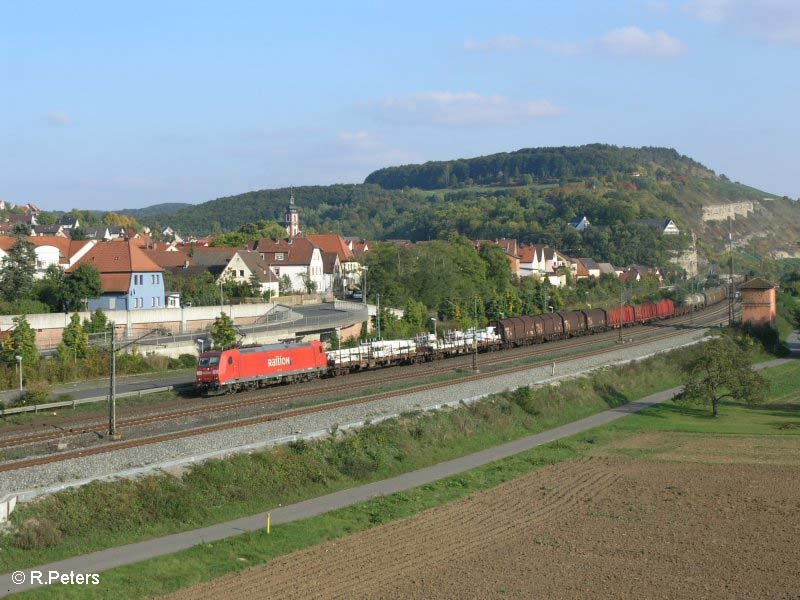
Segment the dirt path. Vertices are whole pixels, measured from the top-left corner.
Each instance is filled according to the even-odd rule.
[[[597,458],[555,465],[470,498],[433,509],[414,517],[281,557],[269,564],[183,590],[172,598],[198,600],[222,598],[513,598],[606,597],[610,598],[741,597],[796,597],[800,592],[800,494],[800,466],[703,464]]]

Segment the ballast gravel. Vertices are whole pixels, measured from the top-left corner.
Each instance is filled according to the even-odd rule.
[[[0,498],[11,493],[18,494],[21,501],[69,487],[85,484],[92,480],[134,476],[157,469],[171,471],[196,461],[264,448],[301,438],[325,435],[331,427],[347,428],[392,417],[408,411],[427,410],[462,401],[471,401],[487,395],[573,376],[606,366],[627,362],[695,343],[706,335],[706,330],[698,329],[649,343],[619,349],[594,356],[556,362],[554,376],[551,366],[533,368],[509,374],[503,374],[473,382],[462,382],[426,391],[406,393],[399,391],[392,397],[365,404],[337,408],[290,419],[234,428],[172,441],[157,443],[24,469],[9,471],[0,474]]]

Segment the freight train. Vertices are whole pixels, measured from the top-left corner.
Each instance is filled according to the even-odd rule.
[[[279,383],[290,383],[381,367],[425,362],[479,351],[483,352],[570,338],[685,315],[720,302],[727,298],[727,288],[719,287],[700,294],[691,295],[677,304],[668,299],[632,305],[622,305],[607,309],[597,308],[586,310],[545,313],[541,315],[513,317],[492,321],[486,328],[447,332],[440,338],[431,333],[406,340],[378,340],[365,342],[355,347],[326,352],[322,342],[286,343],[205,352],[200,355],[196,372],[196,387],[202,395],[212,395],[260,388]]]

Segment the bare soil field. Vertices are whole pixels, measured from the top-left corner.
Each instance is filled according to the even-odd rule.
[[[731,454],[717,448],[723,441],[661,440],[666,456],[637,460],[613,454],[557,464],[461,501],[451,503],[409,518],[278,558],[268,564],[179,591],[173,598],[197,600],[225,598],[678,598],[800,598],[800,464],[797,460],[799,439],[779,441],[792,456],[791,465],[779,460],[732,462],[714,457]],[[739,440],[742,456],[761,454],[762,450]],[[650,446],[633,437],[628,439],[629,450]]]

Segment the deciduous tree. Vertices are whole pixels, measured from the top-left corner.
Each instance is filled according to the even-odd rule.
[[[233,347],[237,340],[238,335],[235,329],[234,323],[228,315],[223,312],[215,320],[211,327],[211,337],[213,345],[215,349],[228,349]]]
[[[718,403],[727,398],[752,403],[763,399],[768,387],[767,381],[758,373],[753,370],[750,356],[728,337],[718,337],[691,350],[681,366],[684,377],[684,389],[675,400],[711,404],[713,416],[718,416]]]

